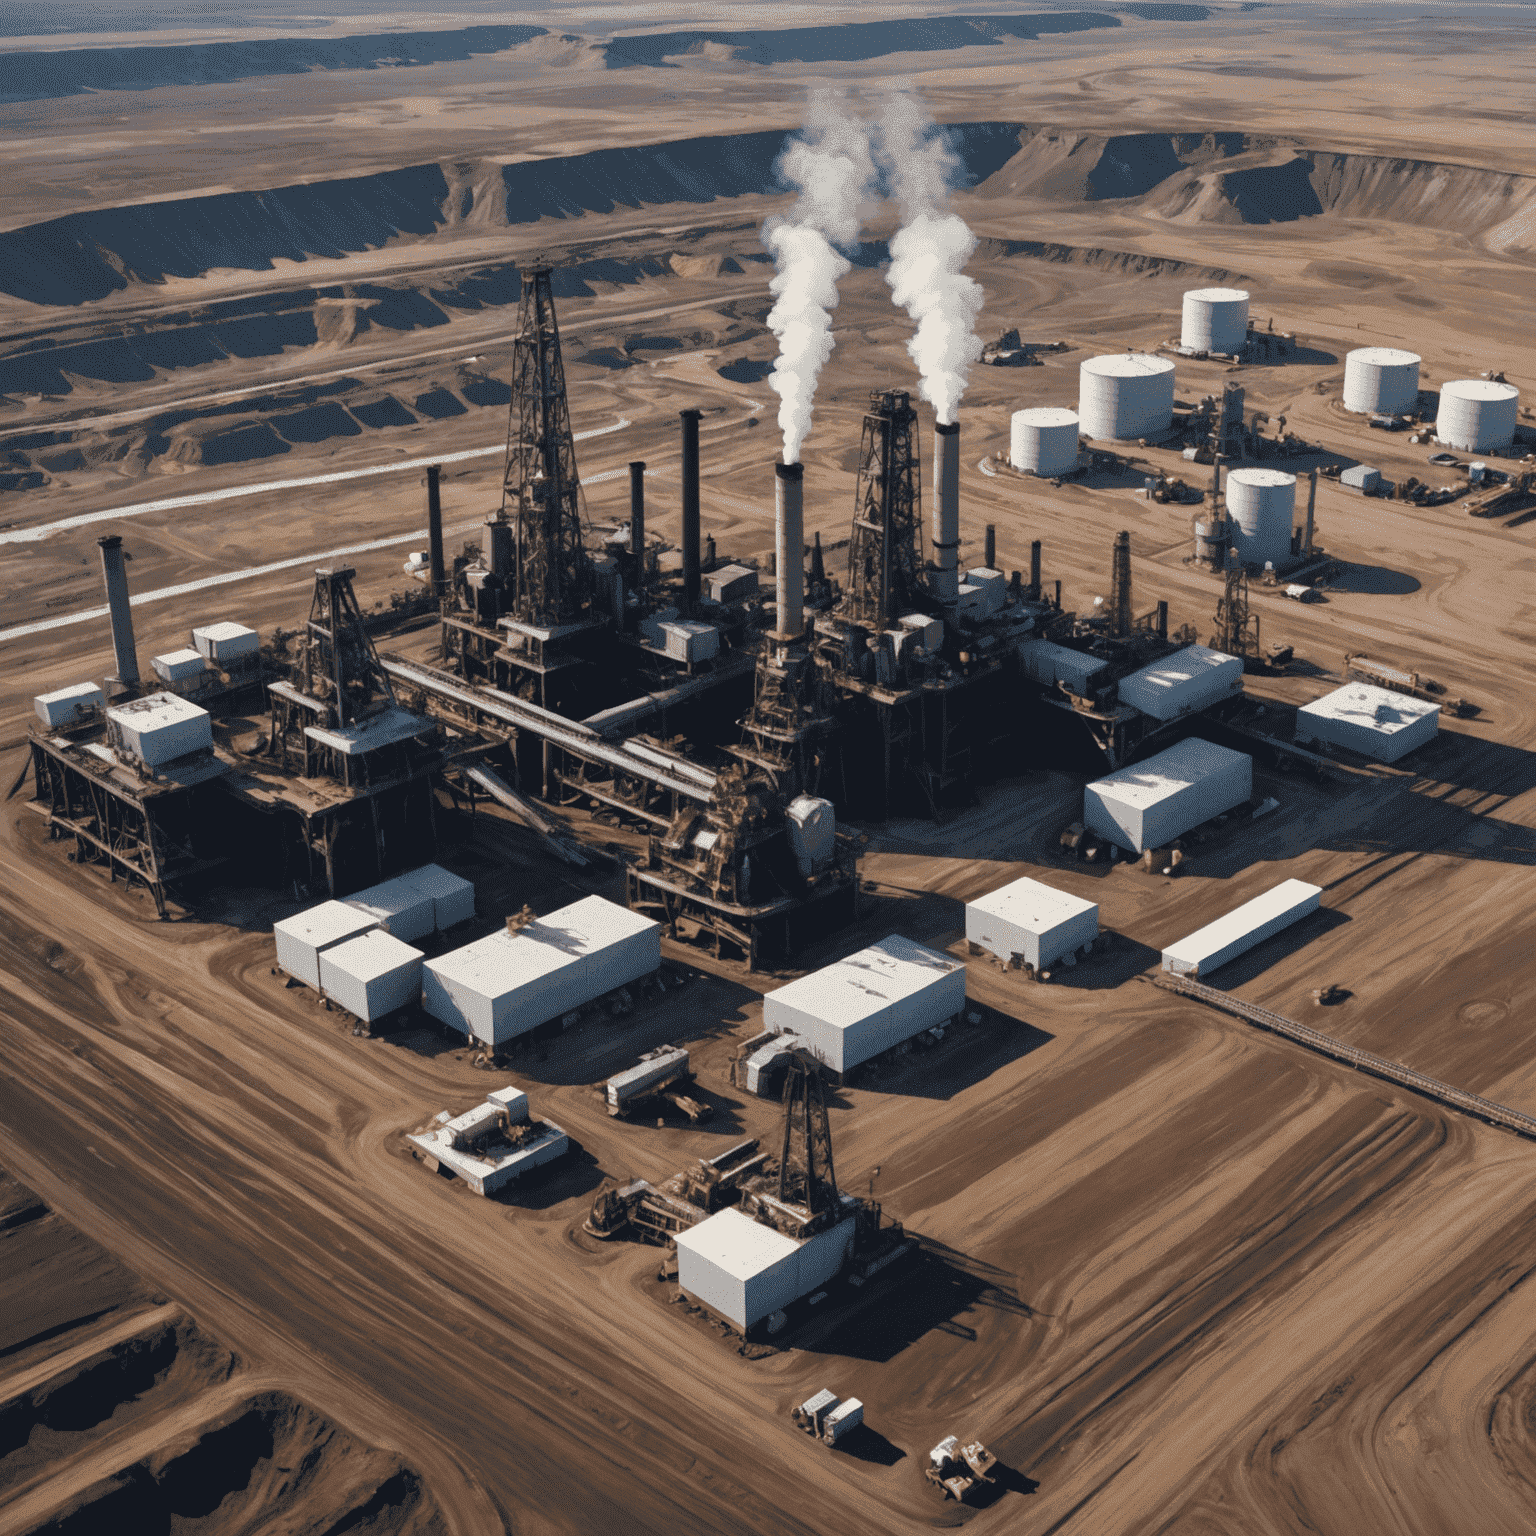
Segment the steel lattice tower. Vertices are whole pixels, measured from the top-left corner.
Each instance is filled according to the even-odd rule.
[[[525,622],[552,627],[585,619],[592,594],[592,566],[583,544],[579,501],[580,491],[558,329],[551,284],[551,267],[539,265],[523,270],[518,333],[514,346],[512,393],[501,518],[515,523],[514,615]]]
[[[836,1210],[839,1201],[822,1077],[819,1065],[803,1051],[795,1051],[790,1060],[783,1093],[784,1120],[777,1195],[780,1202],[799,1207],[815,1215]]]
[[[923,587],[920,548],[921,519],[917,415],[905,390],[871,393],[871,411],[865,414],[849,560],[848,611],[851,617],[878,629],[888,628],[901,612],[913,606]]]

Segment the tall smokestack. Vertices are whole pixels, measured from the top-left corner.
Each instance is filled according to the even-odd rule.
[[[821,548],[819,530],[813,536],[813,545],[811,556],[810,572],[812,581],[819,584],[826,583],[825,570],[823,553]]]
[[[102,555],[103,575],[109,609],[116,670],[116,680],[129,687],[137,686],[140,681],[125,565],[126,556],[122,549],[121,536],[107,535],[98,539]]]
[[[1030,565],[1030,591],[1033,599],[1038,600],[1041,595],[1041,565],[1042,543],[1039,539],[1031,542]]]
[[[958,603],[959,493],[959,423],[936,423],[934,434],[934,505],[932,514],[933,578],[934,596],[944,604]]]
[[[630,549],[634,567],[636,586],[643,585],[646,573],[644,485],[643,481],[646,465],[644,461],[631,461],[629,465],[630,481]]]
[[[682,430],[682,523],[681,528],[683,591],[683,611],[685,616],[692,615],[698,603],[700,592],[700,504],[699,425],[702,412],[696,409],[680,411]]]
[[[1114,635],[1125,636],[1131,632],[1131,611],[1132,603],[1131,588],[1130,535],[1128,531],[1121,531],[1116,538],[1113,557],[1111,589],[1111,619]]]
[[[440,491],[440,466],[430,465],[427,471],[427,498],[429,550],[429,583],[433,598],[441,598],[446,588]]]
[[[775,548],[777,583],[777,635],[784,640],[799,639],[804,628],[803,464],[775,464],[776,507]]]
[[[996,569],[996,532],[995,525],[989,524],[985,526],[984,553],[984,566],[988,569]]]
[[[1314,467],[1310,473],[1303,548],[1303,553],[1311,555],[1313,548],[1315,503],[1318,480],[1318,470]]]

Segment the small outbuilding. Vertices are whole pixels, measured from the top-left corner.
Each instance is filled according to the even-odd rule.
[[[422,952],[375,927],[318,952],[321,992],[361,1020],[372,1023],[420,999]]]
[[[73,724],[84,712],[101,709],[105,702],[101,689],[94,684],[80,683],[34,697],[34,709],[39,719],[51,729]]]
[[[417,891],[432,899],[434,926],[438,932],[445,932],[461,923],[472,920],[475,915],[475,888],[472,882],[454,874],[434,863],[410,871],[402,878]]]
[[[148,767],[159,767],[196,752],[212,749],[212,719],[207,710],[171,693],[157,692],[108,707],[105,712],[116,744]]]
[[[1193,828],[1249,800],[1252,795],[1252,757],[1198,738],[1189,738],[1155,756],[1086,786],[1084,800],[1084,822],[1100,837],[1134,853],[1161,846]]]
[[[1243,692],[1243,659],[1196,643],[1124,677],[1119,684],[1119,700],[1155,720],[1169,721]]]
[[[433,933],[436,927],[434,897],[419,888],[409,876],[398,876],[345,897],[347,904],[365,912],[397,939],[411,941],[424,938]]]
[[[1295,879],[1288,879],[1168,947],[1162,952],[1162,970],[1195,978],[1209,973],[1320,908],[1321,887]]]
[[[318,957],[323,951],[377,927],[377,919],[342,901],[330,900],[274,924],[274,935],[277,963],[286,974],[318,991],[322,987]]]
[[[1298,741],[1320,740],[1351,749],[1377,762],[1391,763],[1436,738],[1441,705],[1364,682],[1350,682],[1297,711],[1295,736]]]
[[[1091,945],[1098,935],[1098,905],[1025,876],[965,905],[967,942],[989,952],[1005,962],[1026,965],[1037,972]]]

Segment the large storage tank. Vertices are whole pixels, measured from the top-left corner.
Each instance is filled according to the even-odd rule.
[[[1346,409],[1354,412],[1387,414],[1411,412],[1417,405],[1421,357],[1409,351],[1386,347],[1367,347],[1350,351],[1346,357],[1343,402]]]
[[[1243,348],[1247,337],[1250,295],[1248,291],[1229,288],[1208,288],[1185,292],[1183,297],[1181,345],[1192,350],[1235,354]]]
[[[1015,411],[1011,417],[1010,462],[1014,469],[1044,477],[1061,475],[1076,467],[1079,448],[1079,418],[1076,412],[1060,407],[1037,407]]]
[[[1509,446],[1513,441],[1518,409],[1518,388],[1508,383],[1483,380],[1459,380],[1446,383],[1441,389],[1435,436],[1442,444],[1465,451],[1482,451]]]
[[[1226,501],[1231,541],[1242,563],[1262,566],[1272,561],[1277,568],[1290,556],[1295,502],[1296,476],[1279,470],[1246,467],[1232,470],[1227,476]]]
[[[1175,383],[1173,362],[1148,353],[1123,353],[1089,358],[1080,365],[1080,394],[1078,414],[1083,434],[1095,440],[1132,440],[1165,432],[1171,425]]]

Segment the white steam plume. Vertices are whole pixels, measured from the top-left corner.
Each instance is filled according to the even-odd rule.
[[[917,97],[902,91],[886,98],[878,124],[878,154],[888,181],[902,208],[902,225],[890,243],[891,260],[886,275],[895,302],[906,310],[918,327],[907,349],[921,376],[920,394],[934,405],[938,423],[953,423],[965,391],[970,367],[981,356],[982,344],[975,332],[975,322],[984,302],[983,288],[962,270],[979,242],[961,217],[947,208],[949,188],[960,168],[960,161]]]
[[[769,287],[777,299],[766,323],[779,340],[779,354],[768,382],[781,398],[778,419],[783,436],[783,462],[798,463],[803,442],[809,431],[818,376],[834,345],[830,312],[838,303],[837,283],[852,265],[835,247],[853,245],[858,240],[861,206],[874,176],[867,126],[847,112],[836,93],[822,92],[812,96],[803,135],[788,145],[777,166],[783,179],[799,189],[799,196],[788,216],[771,218],[764,226],[763,241],[774,257],[778,272]]]

